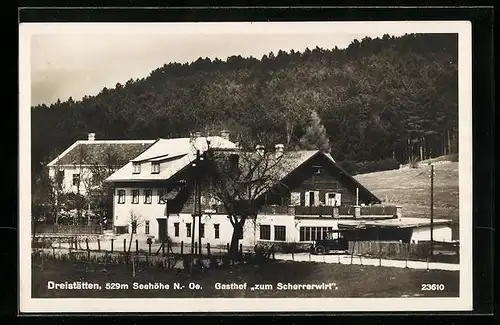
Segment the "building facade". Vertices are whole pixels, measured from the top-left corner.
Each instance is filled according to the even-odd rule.
[[[259,210],[256,218],[246,220],[239,242],[245,246],[253,246],[260,242],[301,242],[308,243],[324,237],[328,230],[350,227],[364,228],[361,240],[395,240],[407,242],[425,240],[429,237],[429,223],[428,219],[403,218],[400,206],[383,206],[378,198],[339,166],[330,155],[316,150],[292,152],[287,158],[287,165],[280,176],[281,190],[268,191],[258,199]],[[209,199],[210,193],[202,193],[201,203],[202,217],[194,217],[195,207],[193,193],[192,165],[198,152],[207,150],[207,139],[213,149],[233,150],[237,147],[225,136],[206,138],[160,139],[140,155],[132,160],[106,180],[114,184],[113,222],[115,233],[135,232],[142,238],[149,237],[161,242],[167,236],[175,243],[189,243],[201,240],[203,244],[209,243],[213,246],[226,246],[230,241],[234,230],[226,212],[219,202]],[[435,220],[434,235],[435,240],[451,241],[451,228],[447,220]]]
[[[95,133],[88,133],[88,140],[78,140],[50,162],[47,166],[50,178],[60,185],[61,193],[77,193],[82,195],[86,195],[90,186],[93,186],[92,179],[97,168],[103,169],[108,169],[110,173],[120,168],[147,148],[155,141],[153,140],[95,140]]]

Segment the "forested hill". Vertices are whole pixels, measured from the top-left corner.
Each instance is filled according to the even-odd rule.
[[[458,98],[458,39],[456,34],[413,34],[400,37],[365,38],[353,41],[347,49],[307,49],[303,52],[284,52],[270,53],[259,59],[233,56],[225,60],[201,58],[189,64],[169,63],[151,72],[148,77],[119,84],[113,89],[104,89],[96,96],[85,97],[80,101],[69,100],[49,105],[32,106],[32,164],[35,169],[79,139],[85,139],[88,132],[96,132],[96,139],[155,139],[159,137],[187,136],[192,130],[228,128],[233,134],[242,131],[255,135],[268,131],[268,137],[292,147],[324,146],[324,143],[314,143],[326,132],[332,154],[337,160],[368,161],[392,159],[402,162],[457,152]]]

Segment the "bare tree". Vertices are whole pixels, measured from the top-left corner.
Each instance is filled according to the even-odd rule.
[[[220,150],[208,143],[203,166],[203,181],[205,190],[213,200],[221,203],[233,228],[233,232],[230,245],[230,258],[233,260],[237,258],[239,241],[243,234],[244,226],[247,220],[256,221],[259,209],[265,204],[264,196],[268,191],[280,188],[280,181],[289,168],[290,154],[282,152],[282,146],[276,152],[274,145],[270,146],[258,145],[252,148],[253,144],[249,139],[245,139],[239,144],[244,143],[245,147],[242,146],[234,150]]]
[[[91,223],[91,215],[97,216],[101,222],[104,216],[106,216],[112,202],[112,185],[103,181],[119,168],[120,157],[117,151],[111,145],[106,145],[99,157],[92,157],[88,156],[87,160],[86,168],[82,168],[81,175],[82,184],[85,190],[85,194],[87,202],[87,222],[89,226]]]
[[[141,215],[136,214],[132,209],[129,214],[129,218],[130,232],[129,245],[127,251],[127,260],[129,259],[130,255],[131,247],[133,239],[138,227],[142,226],[144,221]]]

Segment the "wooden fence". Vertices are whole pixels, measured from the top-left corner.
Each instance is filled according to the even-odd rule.
[[[401,259],[427,259],[431,254],[431,247],[430,242],[408,243],[393,242],[373,241],[360,241],[356,242],[349,242],[349,253],[355,255],[359,255],[373,257]],[[434,255],[448,255],[450,260],[458,259],[459,253],[458,245],[448,243],[434,242]]]

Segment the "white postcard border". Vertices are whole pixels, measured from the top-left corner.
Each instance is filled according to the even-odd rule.
[[[249,23],[95,23],[26,23],[20,24],[19,35],[19,89],[20,93],[19,124],[19,271],[20,313],[68,313],[141,312],[145,313],[162,312],[306,312],[310,311],[333,312],[349,311],[353,312],[398,311],[414,312],[419,311],[461,311],[472,310],[472,142],[472,54],[471,23],[467,21],[393,21],[389,22],[317,22]],[[31,298],[31,274],[30,233],[31,181],[30,110],[31,104],[30,39],[33,34],[87,34],[96,33],[123,34],[126,26],[126,34],[181,33],[313,33],[388,33],[396,28],[399,32],[416,33],[458,33],[459,37],[459,184],[460,277],[459,298],[253,298],[212,298],[90,299],[69,299],[61,298],[51,299]]]

